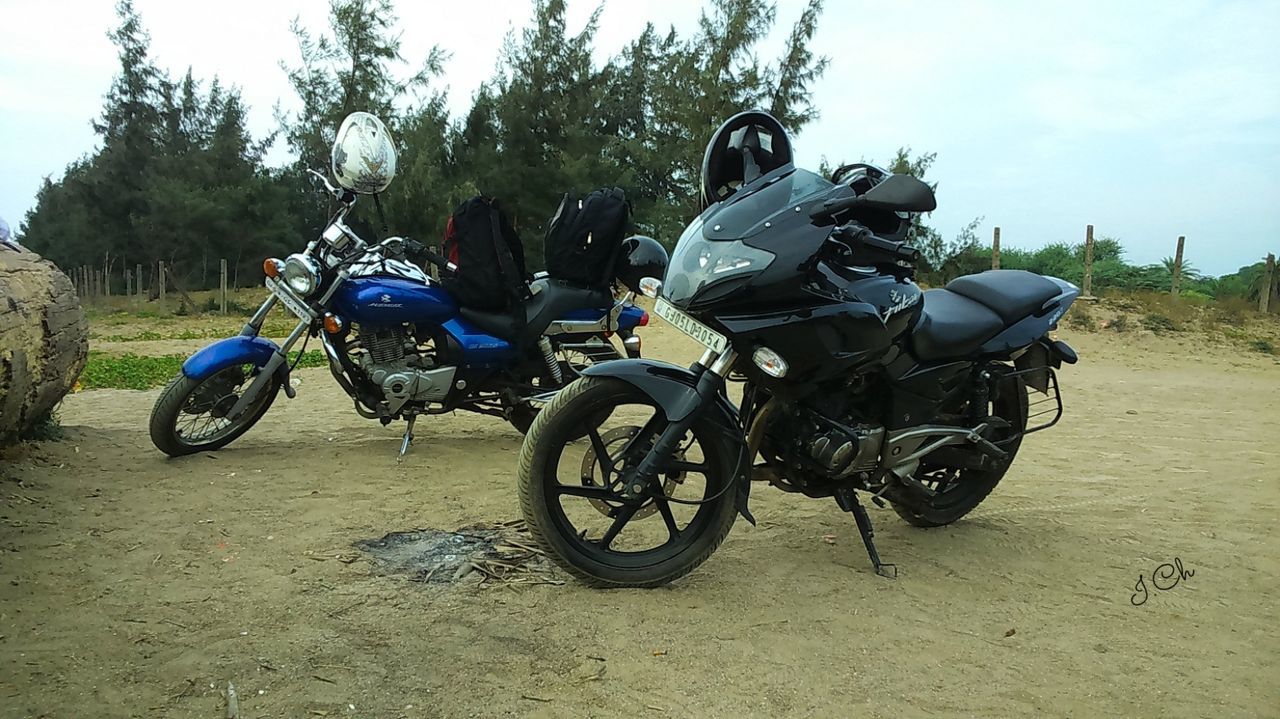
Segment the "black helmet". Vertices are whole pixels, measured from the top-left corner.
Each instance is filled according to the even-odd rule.
[[[641,293],[640,282],[643,278],[648,277],[660,280],[664,278],[669,261],[668,253],[662,245],[652,238],[640,235],[636,235],[624,239],[619,248],[618,260],[615,266],[615,277],[635,293]]]
[[[748,111],[736,115],[725,121],[713,135],[706,148],[701,171],[701,208],[705,210],[709,206],[727,198],[741,186],[779,168],[790,165],[793,161],[792,147],[787,132],[776,118],[763,111]]]

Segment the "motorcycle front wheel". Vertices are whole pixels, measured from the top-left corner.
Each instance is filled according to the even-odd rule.
[[[622,476],[642,459],[666,424],[665,416],[649,397],[628,383],[608,377],[579,378],[559,392],[535,420],[523,444],[518,467],[518,490],[524,519],[535,541],[564,569],[587,584],[600,587],[656,587],[678,579],[703,563],[717,549],[735,522],[738,489],[733,479],[738,455],[723,439],[723,428],[710,419],[699,419],[641,494],[624,494]],[[600,416],[607,416],[605,423],[595,423]]]
[[[154,445],[164,453],[172,457],[219,449],[243,435],[264,415],[274,401],[281,385],[274,377],[249,407],[234,420],[226,416],[257,375],[257,367],[236,365],[222,370],[203,380],[196,380],[179,373],[162,391],[152,411],[150,421],[150,435]]]

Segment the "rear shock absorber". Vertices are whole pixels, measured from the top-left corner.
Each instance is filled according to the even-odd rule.
[[[542,352],[544,360],[551,377],[557,386],[563,384],[563,377],[559,363],[556,357],[550,340],[545,335],[539,339],[539,347]]]

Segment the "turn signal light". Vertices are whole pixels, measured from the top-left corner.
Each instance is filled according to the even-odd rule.
[[[344,328],[344,323],[339,317],[331,313],[325,313],[323,320],[323,325],[326,332],[335,335],[340,333]]]
[[[279,259],[273,258],[266,258],[263,263],[263,271],[266,276],[272,278],[278,278],[283,270],[283,264]]]
[[[638,283],[642,294],[651,298],[657,298],[662,286],[662,281],[656,278],[650,277],[644,277]]]
[[[785,376],[788,370],[788,366],[785,360],[776,352],[766,347],[761,347],[753,353],[753,362],[766,374],[776,378],[781,378]]]

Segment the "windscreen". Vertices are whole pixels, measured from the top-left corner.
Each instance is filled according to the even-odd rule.
[[[804,205],[800,214],[808,221],[807,207],[811,202],[839,188],[845,188],[834,184],[813,172],[801,169],[796,169],[777,177],[761,177],[759,189],[754,189],[749,185],[719,205],[709,209],[702,217],[703,236],[710,240],[734,240],[747,238],[766,229],[765,224],[784,212],[795,213],[794,207]]]

